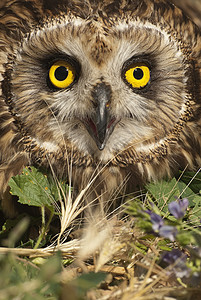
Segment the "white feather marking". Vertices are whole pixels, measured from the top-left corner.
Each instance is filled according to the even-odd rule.
[[[39,140],[35,139],[35,141],[38,145],[40,148],[44,148],[46,150],[51,153],[52,152],[56,152],[59,148],[57,145],[51,142],[40,142]]]

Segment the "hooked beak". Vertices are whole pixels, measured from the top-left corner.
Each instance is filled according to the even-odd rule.
[[[111,89],[109,85],[104,84],[106,83],[101,83],[97,85],[96,85],[94,89],[92,94],[95,104],[96,107],[95,114],[92,118],[85,120],[85,125],[89,133],[96,143],[96,144],[99,149],[99,150],[103,150],[105,146],[108,139],[113,131],[114,128],[117,123],[117,121],[115,117],[111,117],[110,112]]]

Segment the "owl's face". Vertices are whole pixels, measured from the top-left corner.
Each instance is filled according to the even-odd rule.
[[[12,66],[13,70],[10,75],[13,113],[23,125],[23,132],[39,147],[49,153],[57,153],[66,149],[78,151],[81,156],[90,156],[96,161],[106,163],[114,157],[132,148],[133,157],[148,156],[153,152],[162,147],[171,139],[178,138],[180,133],[183,121],[188,119],[191,115],[189,103],[194,100],[193,89],[189,90],[193,80],[193,67],[191,61],[188,57],[190,50],[188,42],[182,42],[176,34],[172,32],[168,26],[162,23],[129,15],[129,11],[125,13],[117,19],[115,14],[109,18],[93,15],[85,19],[71,14],[43,20],[43,24],[33,30],[22,39],[21,47],[16,48],[16,57]],[[191,43],[195,43],[192,38]]]

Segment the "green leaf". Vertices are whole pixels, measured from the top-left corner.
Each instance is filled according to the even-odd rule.
[[[69,187],[67,183],[65,181],[61,180],[57,180],[54,178],[49,174],[48,176],[48,180],[51,192],[52,195],[56,202],[60,199],[62,199],[66,196],[69,191]]]
[[[51,192],[50,185],[47,176],[43,174],[35,168],[33,167],[29,167],[31,168],[26,167],[23,171],[21,175],[18,175],[11,178],[9,182],[9,185],[11,189],[11,194],[16,195],[19,197],[19,201],[20,203],[39,207],[42,206],[51,207],[53,199]]]
[[[57,201],[65,197],[69,190],[68,184],[64,181],[60,181],[55,179],[49,173],[48,175],[44,174],[33,166],[24,168],[22,174],[12,177],[9,182],[10,189],[10,193],[19,197],[18,201],[22,204],[28,204],[26,205],[36,206],[40,207],[43,206],[47,207],[52,210],[53,206],[53,202]]]
[[[143,253],[146,254],[148,249],[148,246],[145,245],[137,241],[136,241],[134,245],[134,248],[139,249],[137,250]]]
[[[53,257],[47,259],[43,266],[40,268],[37,267],[31,262],[27,259],[19,259],[10,253],[6,255],[0,255],[0,291],[1,299],[7,300],[14,299],[32,300],[37,299],[37,300],[52,299],[59,299],[59,296],[61,288],[60,279],[61,275],[61,258],[59,253]]]
[[[189,216],[188,216],[190,221],[195,225],[198,224],[196,225],[200,226],[201,214],[201,196],[197,195],[195,195],[193,199],[194,206],[190,212],[189,211]]]
[[[177,197],[181,194],[180,193],[179,187],[178,187],[176,178],[171,179],[173,180],[168,181],[162,180],[158,182],[152,182],[145,186],[148,191],[153,197],[159,209],[164,211],[165,212],[169,211],[168,210],[168,208],[167,204],[173,201],[175,201],[175,197]]]
[[[201,173],[200,171],[197,175],[195,172],[184,172],[186,173],[181,173],[182,175],[181,180],[186,183],[190,187],[193,192],[197,194],[198,193],[200,193],[201,189]],[[190,182],[190,186],[189,184]]]
[[[98,286],[101,282],[105,280],[107,274],[102,272],[97,273],[91,272],[90,273],[84,274],[74,280],[70,282],[70,285],[75,287],[77,291],[78,297],[84,297],[87,291]]]
[[[189,205],[190,207],[194,206],[193,199],[194,198],[196,194],[192,191],[190,187],[187,186],[184,182],[180,181],[176,184],[178,184],[178,187],[180,192],[181,198],[188,198],[189,201]]]
[[[166,239],[161,239],[163,240],[159,240],[158,244],[157,244],[160,249],[164,251],[171,251],[172,250],[172,246],[171,248],[170,244],[168,244]]]
[[[192,244],[195,244],[195,239],[191,231],[187,232],[187,231],[183,232],[179,232],[176,237],[177,241],[182,245],[184,246]]]
[[[62,270],[61,258],[61,254],[62,253],[58,252],[54,256],[48,259],[47,258],[45,263],[41,265],[40,276],[42,282],[46,282],[47,288],[46,294],[59,294],[60,290],[60,276],[57,275],[60,274]]]

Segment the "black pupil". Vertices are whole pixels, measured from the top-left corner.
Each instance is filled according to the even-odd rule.
[[[133,75],[135,79],[139,80],[143,78],[144,74],[142,69],[140,68],[135,68],[133,72]]]
[[[64,81],[68,76],[68,71],[66,67],[62,66],[58,67],[55,71],[55,78],[59,81]]]

